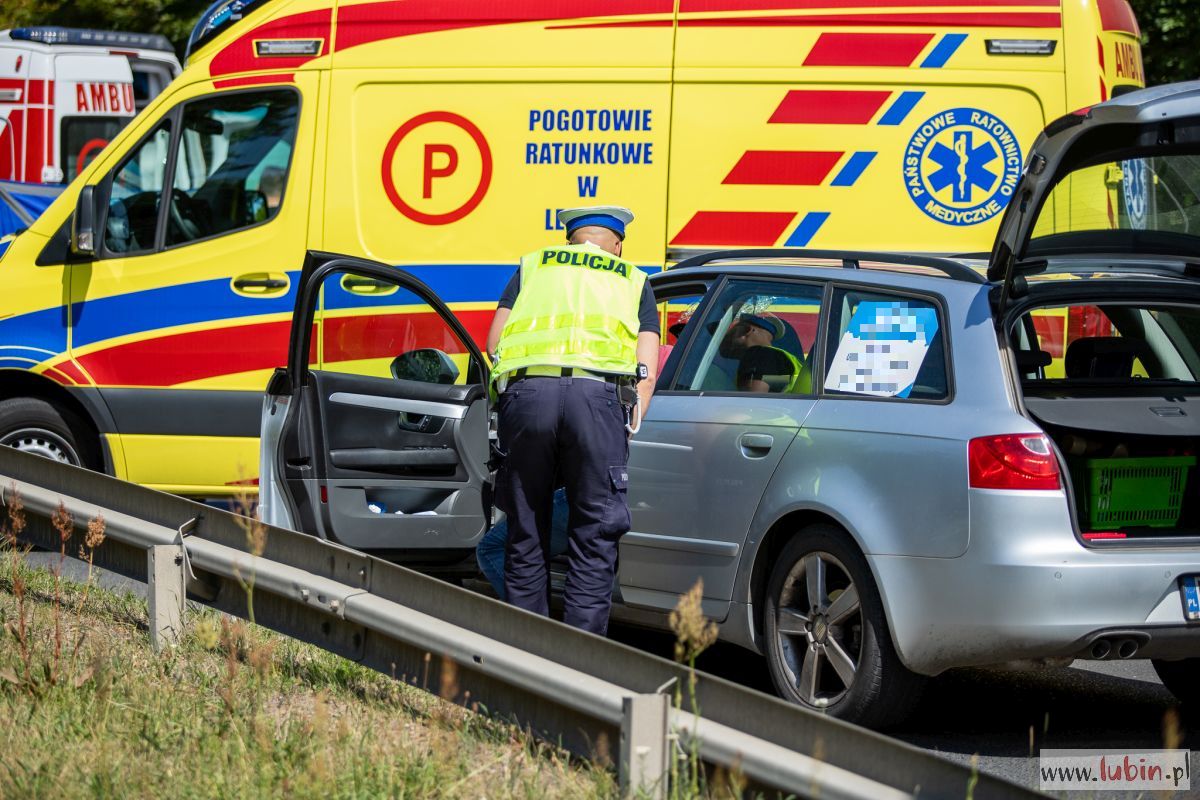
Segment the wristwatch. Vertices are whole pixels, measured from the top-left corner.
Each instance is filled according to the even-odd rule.
[[[648,365],[639,362],[637,365],[636,372],[637,382],[640,382],[649,378],[649,374]]]

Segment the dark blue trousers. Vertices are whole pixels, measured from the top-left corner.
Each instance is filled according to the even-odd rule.
[[[552,524],[553,495],[557,486],[565,486],[568,504],[568,574],[565,587],[565,623],[602,635],[607,631],[619,538],[630,529],[630,516],[626,500],[628,476],[628,442],[615,384],[582,378],[528,377],[510,384],[499,398],[499,448],[508,455],[497,477],[496,503],[507,514],[509,533],[505,562],[505,587],[510,604],[547,616],[549,609],[548,566]]]

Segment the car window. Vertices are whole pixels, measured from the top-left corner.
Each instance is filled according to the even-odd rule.
[[[1200,369],[1197,351],[1200,346],[1200,310],[1186,307],[1141,306],[1133,304],[1108,305],[1075,304],[1040,308],[1027,313],[1018,323],[1025,332],[1032,326],[1036,342],[1018,339],[1014,350],[1019,372],[1027,379],[1066,380],[1102,380],[1106,382],[1129,382],[1157,380],[1194,382]]]
[[[700,321],[673,389],[690,391],[808,395],[812,393],[811,362],[818,324],[822,291],[821,286],[756,280],[734,280],[726,284]],[[686,324],[697,325],[695,319]]]
[[[324,280],[321,287],[317,362],[322,371],[371,377],[387,377],[431,383],[454,384],[479,383],[483,373],[473,360],[469,350],[442,317],[415,293],[396,284],[352,272],[333,272]],[[467,318],[467,323],[478,322],[480,329],[472,334],[479,340],[486,334],[486,314]]]
[[[111,253],[130,254],[152,250],[155,246],[161,196],[163,191],[171,133],[170,121],[166,120],[140,145],[130,155],[114,173],[109,196],[109,205],[106,220],[104,246]]]
[[[827,352],[824,388],[827,393],[899,399],[941,400],[949,396],[944,343],[945,334],[937,306],[929,301],[882,293],[868,293],[839,288],[834,294]]]
[[[168,218],[167,245],[178,245],[242,229],[271,219],[278,213],[282,200],[299,118],[299,97],[293,90],[277,90],[235,93],[189,102],[183,109],[181,142],[178,148]]]

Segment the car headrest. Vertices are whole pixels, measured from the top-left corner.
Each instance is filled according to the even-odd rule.
[[[1050,353],[1039,349],[1033,350],[1014,350],[1015,359],[1019,372],[1024,373],[1031,372],[1050,365],[1053,359]]]
[[[1132,377],[1134,361],[1141,357],[1146,350],[1146,344],[1141,340],[1122,337],[1085,337],[1073,341],[1068,347],[1065,354],[1064,372],[1067,378],[1113,378],[1120,379]]]

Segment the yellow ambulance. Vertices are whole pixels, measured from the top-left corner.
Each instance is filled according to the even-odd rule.
[[[0,245],[0,442],[187,495],[229,495],[255,484],[260,400],[272,368],[283,364],[298,273],[308,251],[347,253],[403,266],[431,286],[481,342],[495,301],[522,253],[559,240],[557,208],[613,202],[636,210],[624,255],[653,270],[696,248],[778,246],[964,252],[987,250],[1034,136],[1052,119],[1143,84],[1137,24],[1126,0],[600,0],[462,0],[232,0],[212,6],[192,33],[186,70],[92,161],[31,228]],[[354,362],[361,332],[347,324],[312,350],[317,360]],[[346,296],[371,294],[371,286],[347,286]]]

